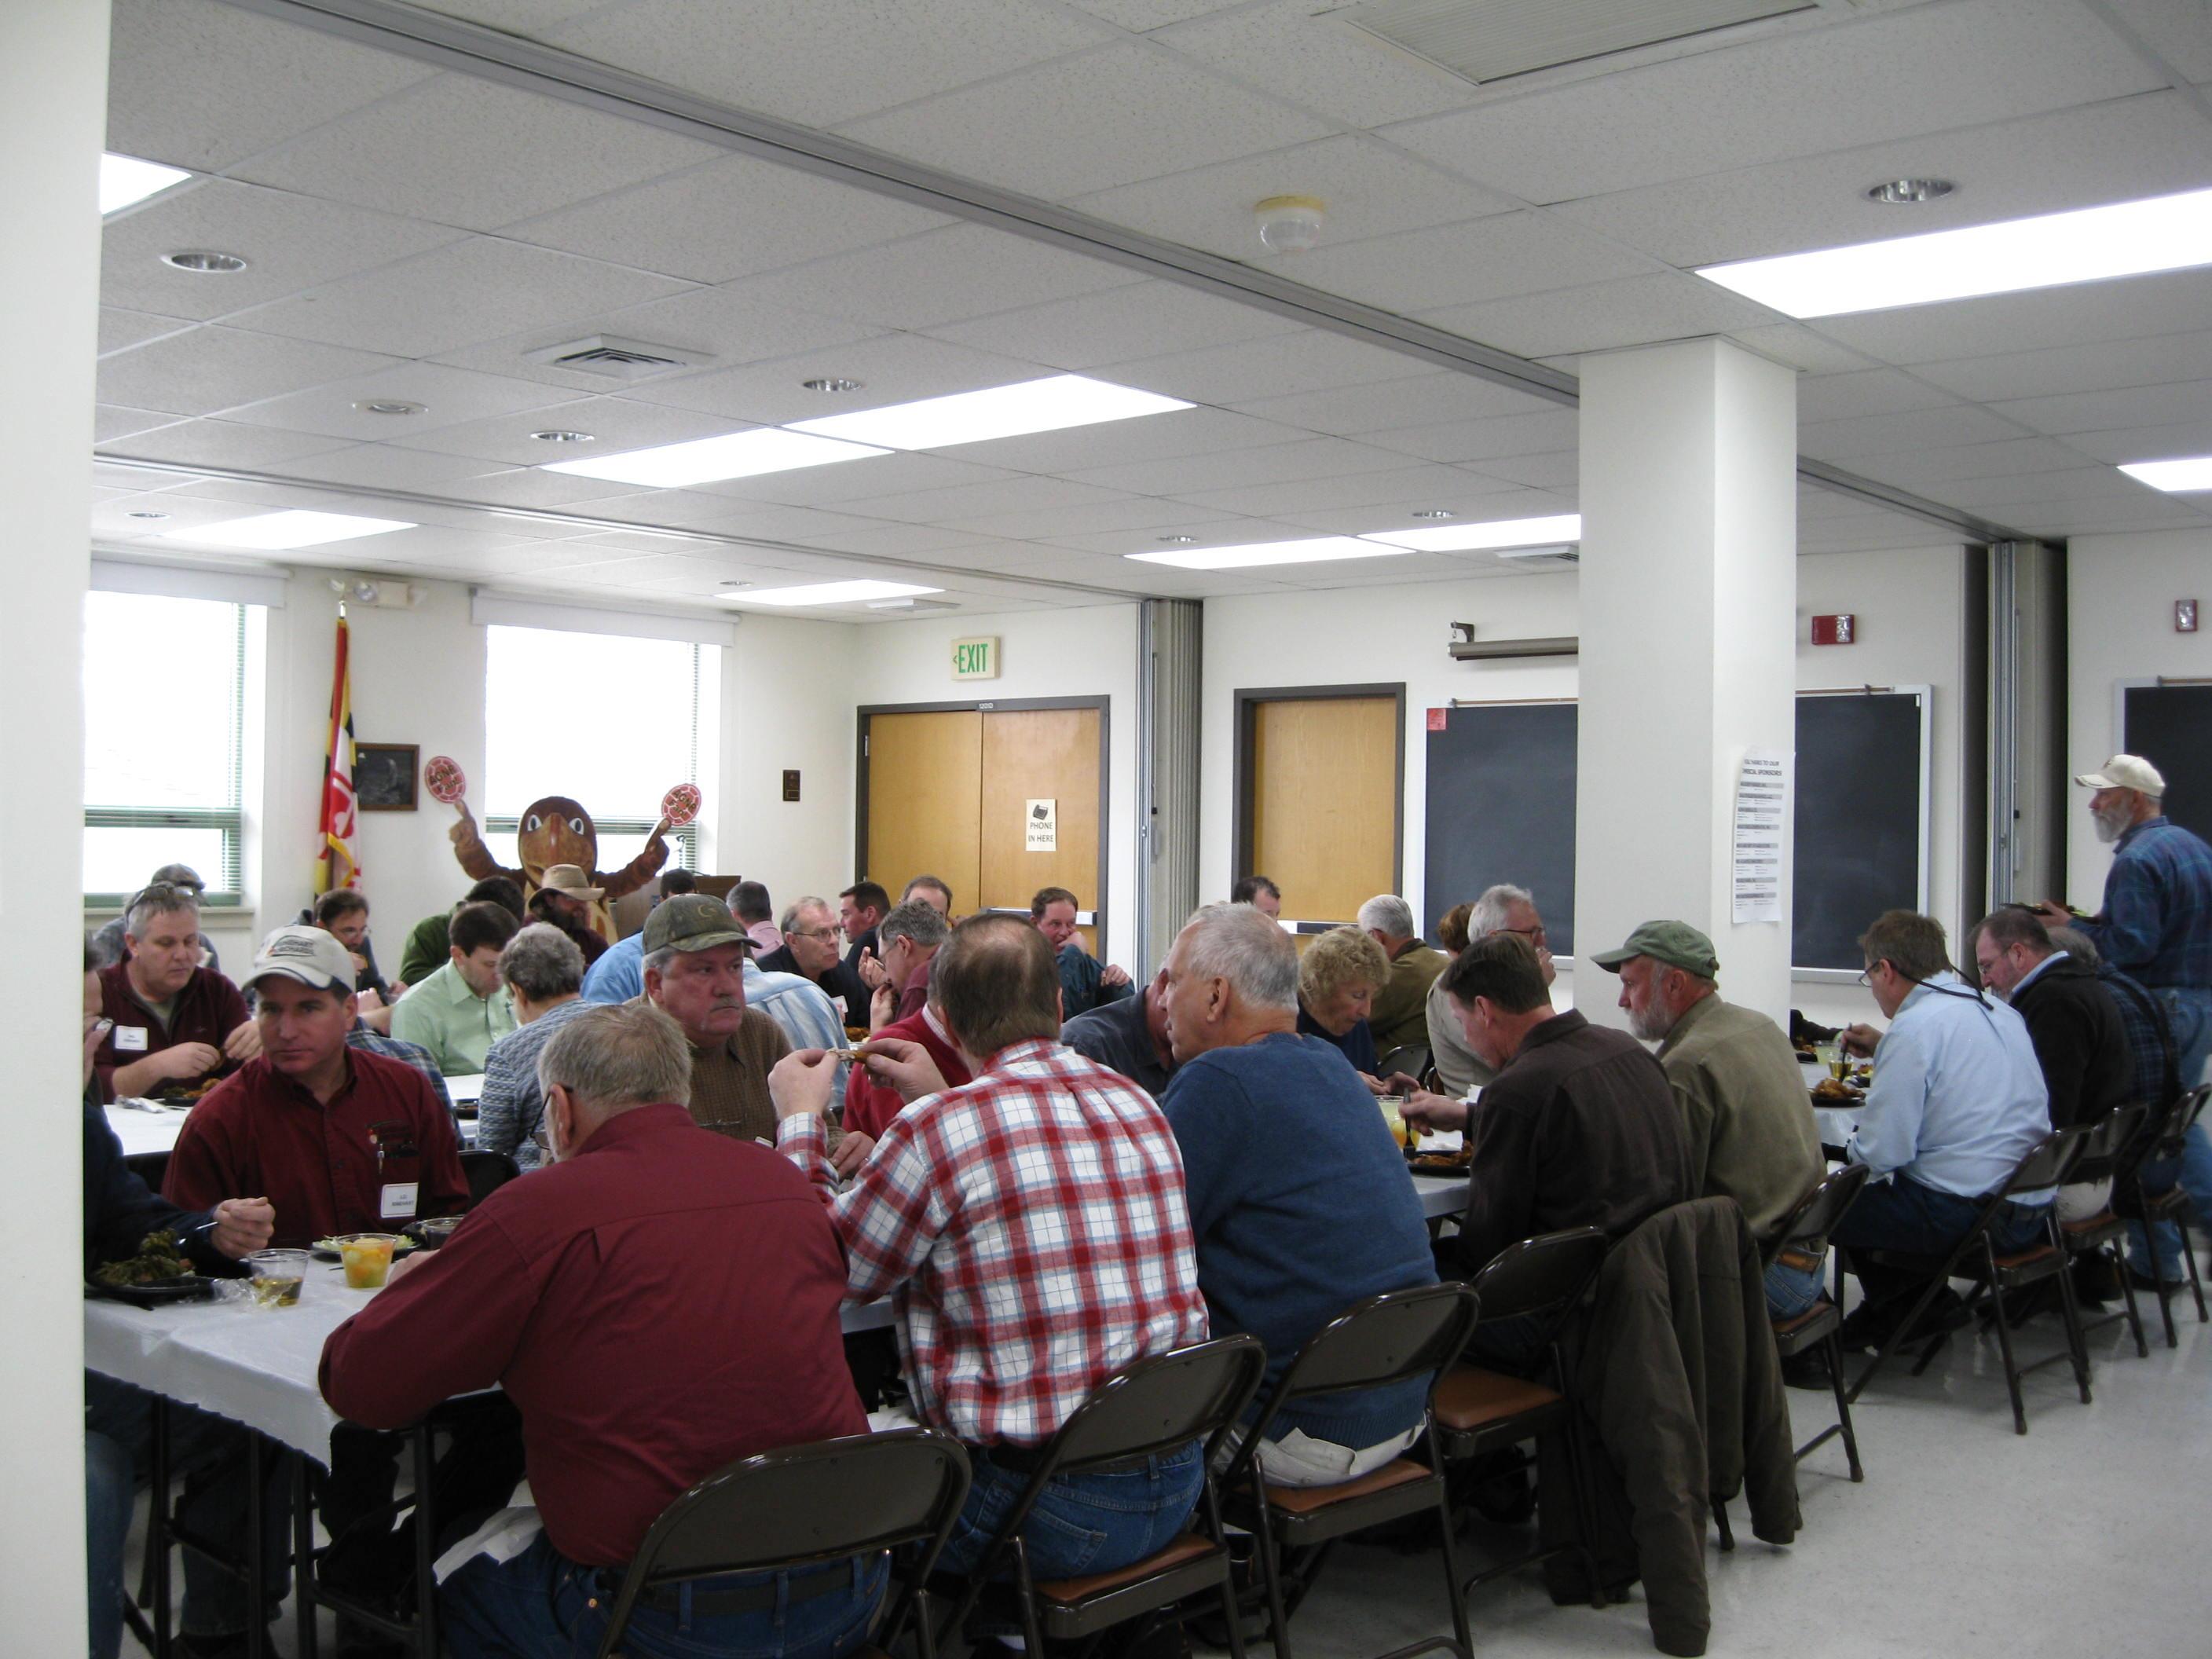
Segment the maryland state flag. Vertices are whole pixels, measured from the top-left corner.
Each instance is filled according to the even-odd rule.
[[[349,684],[349,631],[343,612],[337,622],[334,682],[320,810],[320,843],[314,882],[315,894],[356,886],[359,871],[355,854],[356,805],[353,782],[355,745]]]

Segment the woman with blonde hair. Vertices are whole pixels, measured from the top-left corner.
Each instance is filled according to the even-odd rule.
[[[1372,1082],[1379,1062],[1368,1018],[1374,997],[1389,981],[1389,964],[1381,947],[1360,928],[1341,926],[1316,938],[1302,956],[1299,971],[1299,1034],[1321,1038],[1340,1049],[1355,1069]]]

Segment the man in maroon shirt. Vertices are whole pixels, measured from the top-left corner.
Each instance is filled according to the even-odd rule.
[[[201,965],[204,950],[197,894],[187,887],[156,883],[136,895],[125,919],[125,957],[100,972],[103,1016],[115,1023],[94,1058],[103,1100],[188,1089],[221,1075],[258,1054],[258,1036],[239,990],[218,972]]]
[[[840,1175],[849,1175],[864,1160],[868,1151],[905,1103],[902,1095],[889,1084],[877,1080],[866,1063],[854,1064],[848,1072],[842,1120],[844,1134],[833,1161]],[[923,1007],[915,1015],[893,1022],[870,1036],[869,1043],[885,1038],[918,1042],[926,1048],[947,1086],[959,1086],[973,1077],[945,1024],[932,988]]]
[[[186,1208],[208,1209],[228,1197],[265,1196],[275,1208],[275,1244],[296,1248],[335,1233],[393,1230],[416,1218],[458,1212],[469,1200],[453,1121],[421,1073],[404,1063],[347,1046],[357,1009],[351,958],[340,941],[318,927],[290,927],[276,930],[264,942],[247,982],[257,989],[260,1054],[206,1096],[187,1117],[167,1166],[164,1195]]]
[[[329,1337],[319,1373],[325,1398],[349,1421],[392,1427],[415,1422],[447,1397],[499,1386],[520,1413],[530,1485],[544,1531],[526,1551],[501,1564],[479,1555],[441,1588],[447,1651],[461,1658],[592,1651],[625,1570],[654,1519],[679,1493],[727,1462],[769,1449],[866,1431],[866,1424],[844,1363],[838,1317],[847,1271],[829,1216],[797,1168],[763,1146],[700,1132],[689,1114],[690,1048],[675,1022],[647,1004],[599,1006],[571,1018],[546,1044],[538,1062],[552,1164],[488,1196],[440,1251],[397,1266],[388,1288]],[[630,1655],[769,1652],[830,1659],[860,1644],[884,1584],[879,1557],[784,1575],[730,1575],[641,1601],[623,1642]]]

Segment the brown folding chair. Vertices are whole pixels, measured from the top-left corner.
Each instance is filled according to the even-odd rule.
[[[1455,1565],[1449,1504],[1435,1434],[1435,1396],[1438,1381],[1457,1357],[1475,1325],[1479,1304],[1470,1286],[1450,1281],[1365,1297],[1322,1328],[1302,1346],[1256,1415],[1222,1479],[1232,1518],[1255,1533],[1273,1644],[1278,1659],[1291,1659],[1288,1620],[1316,1580],[1334,1542],[1346,1534],[1433,1509],[1441,1522],[1443,1562],[1456,1644],[1436,1638],[1402,1647],[1378,1659],[1399,1659],[1440,1647],[1472,1651],[1465,1597]],[[1328,1486],[1291,1487],[1267,1484],[1257,1462],[1258,1448],[1285,1407],[1295,1401],[1368,1390],[1427,1377],[1429,1399],[1421,1429],[1426,1463],[1403,1456],[1348,1481]],[[1285,1589],[1284,1555],[1291,1550],[1306,1551],[1287,1597]]]
[[[2181,1156],[2190,1130],[2212,1099],[2212,1084],[2189,1090],[2175,1099],[2154,1136],[2141,1148],[2137,1158],[2116,1180],[2114,1208],[2124,1218],[2137,1218],[2145,1230],[2147,1249],[2149,1228],[2160,1221],[2172,1224],[2179,1237],[2180,1252],[2201,1323],[2211,1322],[2188,1229],[2189,1200],[2178,1183],[2149,1194],[2142,1190],[2142,1170],[2151,1162],[2176,1160]],[[2179,1288],[2159,1277],[2156,1291],[2167,1346],[2172,1350],[2179,1343],[2170,1302]],[[2153,1273],[2156,1273],[2154,1253],[2152,1258]],[[2123,1283],[2128,1283],[2124,1265]]]
[[[2061,1358],[2071,1361],[2081,1403],[2091,1403],[2089,1361],[2055,1218],[2055,1204],[2045,1206],[2040,1222],[2043,1241],[1999,1256],[1990,1239],[1996,1218],[2017,1194],[2053,1189],[2065,1181],[2089,1130],[2079,1126],[2053,1132],[2030,1150],[1997,1192],[1989,1194],[1974,1222],[1945,1257],[1871,1249],[1850,1251],[1850,1258],[1926,1277],[1925,1286],[1904,1320],[1899,1322],[1847,1393],[1847,1400],[1855,1403],[1870,1380],[1908,1339],[1917,1319],[1954,1276],[1972,1279],[1978,1288],[1967,1306],[1985,1304],[1998,1336],[2017,1434],[2027,1433],[2021,1377]],[[2012,1322],[2004,1307],[2004,1294],[2056,1277],[2068,1340],[2063,1351],[2022,1368],[2014,1354]],[[1918,1376],[1949,1341],[1945,1329],[1925,1338],[1912,1373]]]
[[[1565,1320],[1584,1300],[1611,1245],[1607,1236],[1593,1226],[1545,1234],[1510,1246],[1481,1268],[1470,1283],[1485,1324],[1517,1317],[1545,1322],[1541,1379],[1526,1379],[1474,1364],[1456,1364],[1437,1383],[1433,1407],[1441,1455],[1450,1463],[1534,1441],[1539,1435],[1559,1430],[1577,1510],[1576,1543],[1538,1549],[1492,1566],[1465,1581],[1466,1594],[1510,1572],[1570,1552],[1583,1553],[1594,1597],[1603,1601],[1598,1572],[1586,1554],[1591,1524],[1577,1440],[1571,1423],[1571,1394],[1557,1340]]]
[[[2140,1358],[2148,1358],[2148,1351],[2133,1281],[2125,1262],[2126,1223],[2108,1203],[2094,1215],[2059,1223],[2059,1234],[2070,1261],[2102,1258],[2112,1264],[2122,1290],[2124,1310],[2083,1322],[2083,1337],[2124,1320],[2131,1332]],[[2091,1125],[2069,1177],[2074,1184],[2118,1178],[2121,1164],[2129,1159],[2149,1114],[2148,1104],[2123,1104]]]
[[[1778,1358],[1788,1359],[1820,1345],[1825,1353],[1838,1411],[1838,1419],[1795,1450],[1794,1458],[1800,1462],[1831,1437],[1840,1435],[1844,1446],[1850,1480],[1863,1482],[1863,1474],[1844,1386],[1843,1352],[1838,1336],[1843,1317],[1835,1303],[1824,1292],[1804,1313],[1771,1319]],[[1871,1173],[1864,1164],[1850,1164],[1826,1175],[1811,1188],[1786,1218],[1762,1254],[1763,1267],[1770,1267],[1783,1251],[1793,1249],[1809,1254],[1820,1249],[1859,1194]]]
[[[927,1607],[927,1577],[960,1514],[971,1481],[966,1450],[955,1440],[931,1431],[915,1429],[854,1436],[763,1453],[738,1461],[705,1478],[672,1503],[649,1529],[623,1578],[598,1651],[599,1659],[615,1659],[634,1608],[697,1579],[733,1573],[799,1570],[891,1550],[893,1589],[878,1623],[879,1644],[889,1647],[912,1612],[922,1659],[933,1659],[935,1649]]]
[[[1218,1591],[1234,1659],[1243,1659],[1229,1555],[1212,1468],[1213,1459],[1266,1375],[1266,1352],[1255,1337],[1239,1334],[1189,1346],[1136,1362],[1099,1384],[1036,1455],[1030,1479],[939,1632],[941,1637],[956,1632],[1005,1571],[1011,1569],[1010,1593],[1030,1655],[1042,1655],[1046,1640],[1078,1640],[1170,1607],[1209,1589]],[[1187,1532],[1160,1552],[1121,1568],[1067,1580],[1036,1581],[1020,1531],[1050,1480],[1136,1458],[1173,1452],[1195,1441],[1204,1442],[1206,1470],[1200,1501],[1206,1533]]]

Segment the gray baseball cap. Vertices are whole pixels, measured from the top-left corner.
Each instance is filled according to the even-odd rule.
[[[1639,924],[1620,949],[1593,954],[1592,963],[1614,973],[1628,960],[1641,955],[1710,980],[1717,975],[1718,964],[1713,944],[1704,933],[1680,921],[1661,920]]]
[[[751,940],[720,899],[700,892],[671,896],[652,909],[645,925],[643,951],[649,957],[668,948],[689,953],[732,943],[744,945],[750,954]]]

